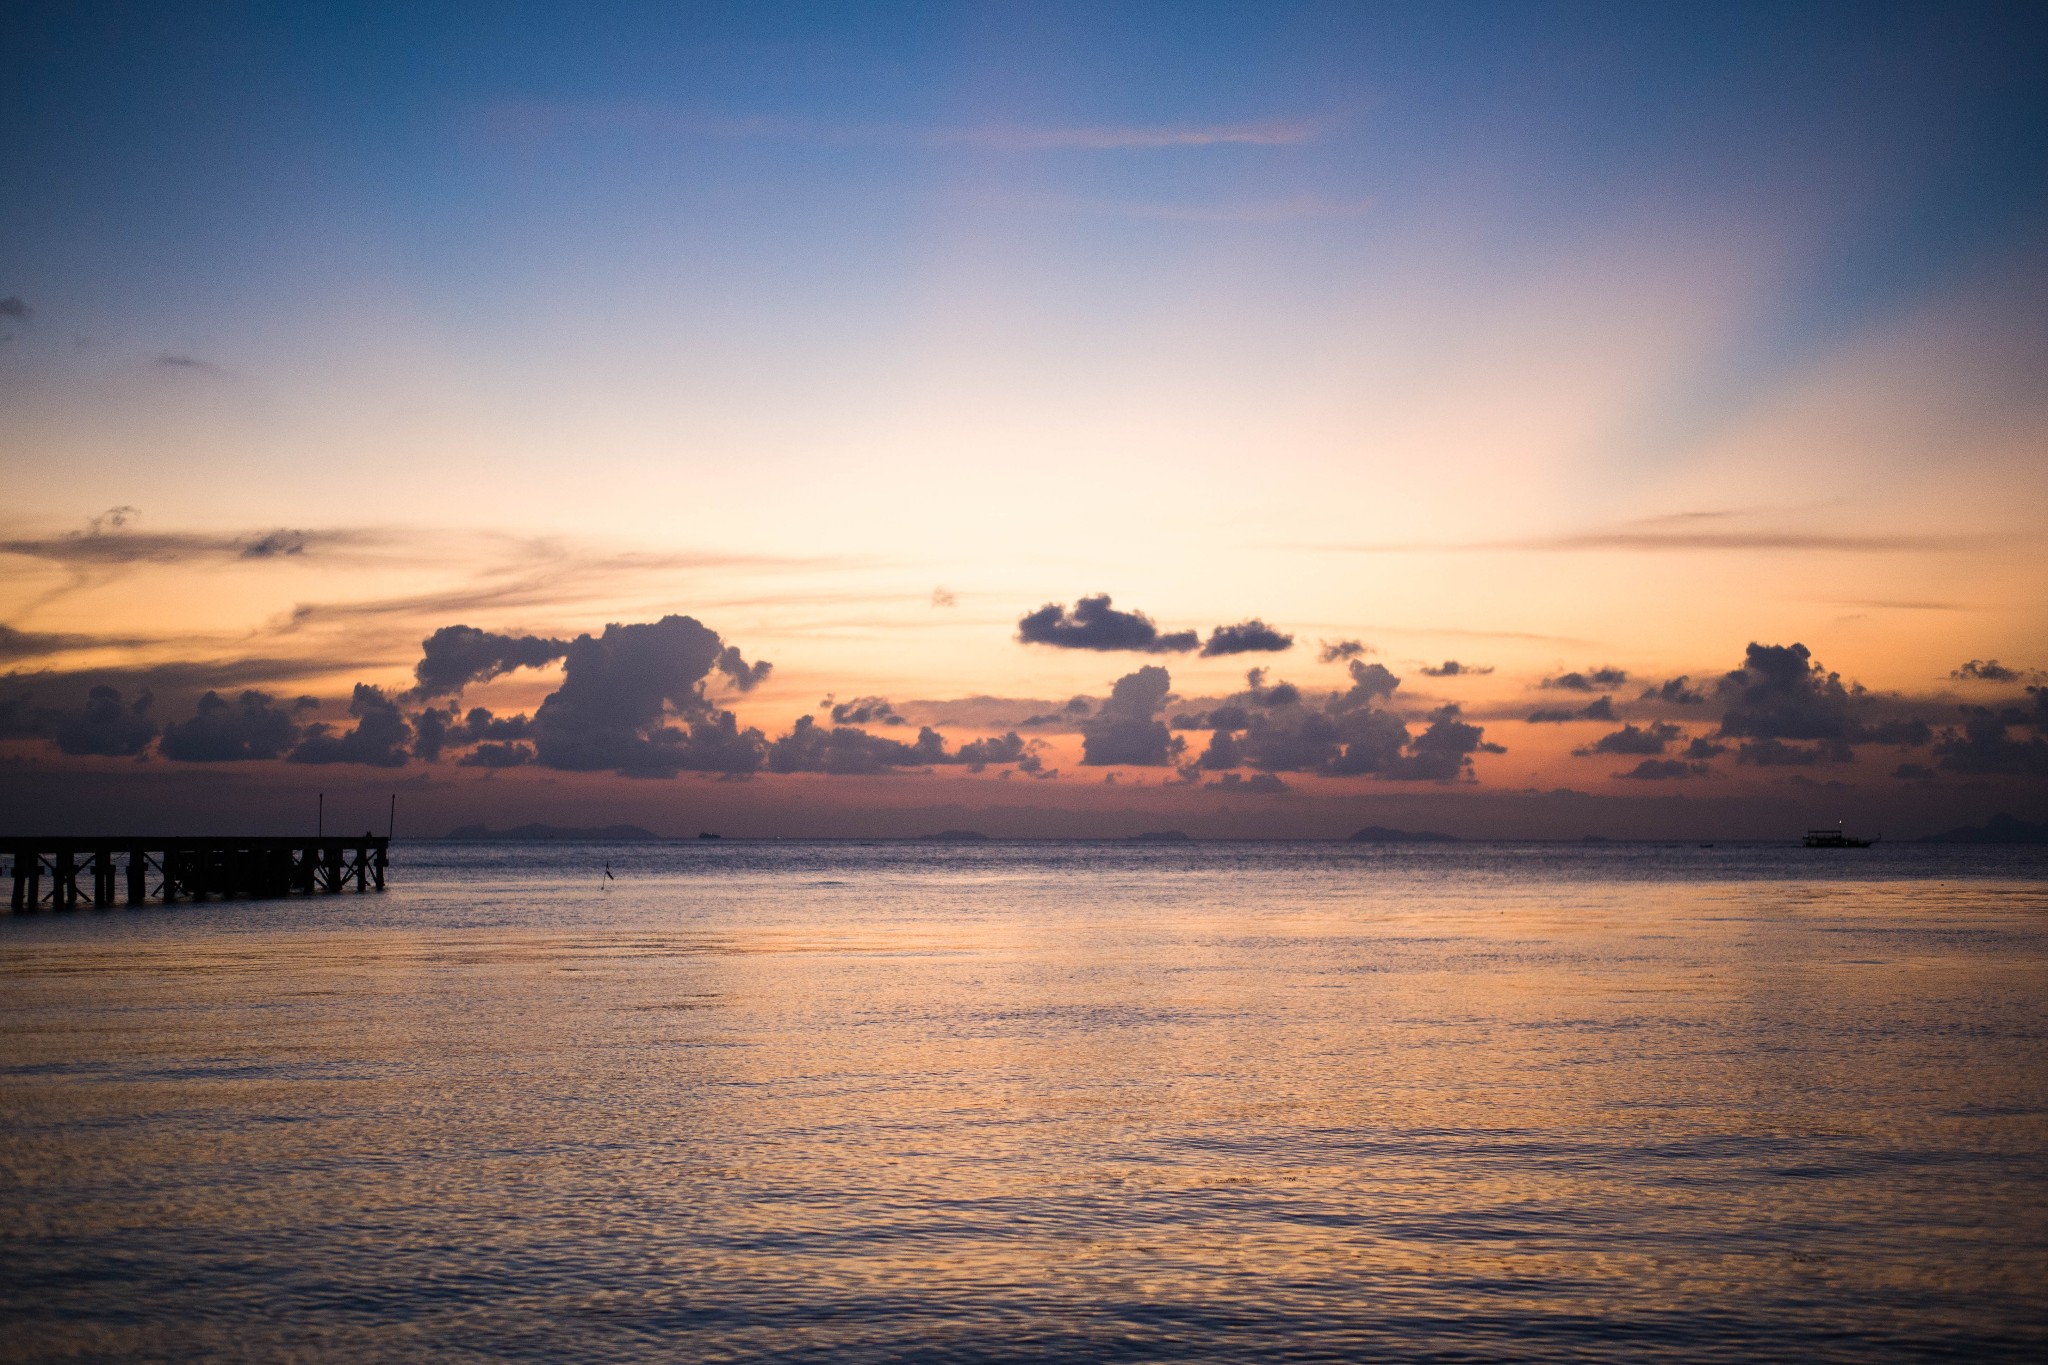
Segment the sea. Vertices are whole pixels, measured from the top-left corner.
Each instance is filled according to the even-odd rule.
[[[10,1360],[1413,1361],[2031,1360],[2048,1359],[2048,849],[1912,846],[974,842],[439,843],[398,841],[387,892],[0,916],[0,1357]]]

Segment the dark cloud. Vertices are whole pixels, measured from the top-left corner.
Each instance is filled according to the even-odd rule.
[[[848,725],[821,726],[810,716],[798,718],[791,731],[769,745],[765,764],[771,772],[814,772],[844,775],[872,774],[898,769],[960,764],[977,773],[992,765],[1013,764],[1034,775],[1042,772],[1042,764],[1026,742],[1015,732],[965,743],[955,752],[948,752],[942,735],[930,726],[920,728],[916,742],[900,741]]]
[[[1591,745],[1572,751],[1579,756],[1610,755],[1662,755],[1672,742],[1684,736],[1677,725],[1659,721],[1644,727],[1628,724],[1621,729],[1601,737]]]
[[[1531,723],[1566,723],[1580,721],[1616,722],[1620,718],[1614,713],[1611,696],[1602,696],[1580,708],[1543,708],[1530,713],[1526,720]]]
[[[1663,683],[1646,688],[1639,698],[1644,701],[1656,701],[1674,705],[1690,706],[1705,703],[1706,697],[1702,693],[1692,688],[1689,683],[1689,676],[1683,675]]]
[[[1473,753],[1497,754],[1506,752],[1505,747],[1484,741],[1482,728],[1461,720],[1460,708],[1455,704],[1448,704],[1428,714],[1429,726],[1408,745],[1408,753],[1377,774],[1381,779],[1449,781],[1471,777]]]
[[[1347,666],[1352,682],[1351,688],[1342,696],[1338,709],[1347,711],[1359,709],[1393,694],[1400,686],[1400,679],[1380,663],[1367,664],[1354,659]]]
[[[1028,754],[1026,742],[1013,731],[1001,736],[985,738],[962,744],[950,761],[966,765],[970,771],[979,772],[989,765],[1002,764],[1022,764],[1027,757],[1033,758],[1033,771],[1038,767],[1035,755]]]
[[[216,364],[182,353],[165,352],[157,355],[154,363],[160,368],[200,372],[215,375],[225,374],[224,370]]]
[[[491,742],[521,741],[530,738],[531,722],[527,716],[496,717],[487,708],[474,707],[464,717],[453,704],[445,708],[426,707],[410,717],[414,735],[411,747],[413,755],[429,762],[436,761],[444,749]]]
[[[884,697],[858,697],[847,702],[830,704],[830,718],[835,725],[862,725],[877,724],[891,726],[903,726],[909,723]]]
[[[1833,740],[1804,744],[1789,744],[1774,738],[1743,742],[1737,749],[1737,762],[1746,765],[1777,767],[1789,766],[1794,767],[1814,766],[1823,763],[1845,763],[1853,761],[1853,751],[1845,741]]]
[[[1344,640],[1335,642],[1321,641],[1318,658],[1320,663],[1327,664],[1355,658],[1375,651],[1359,640]]]
[[[1424,676],[1440,678],[1444,677],[1488,675],[1495,671],[1493,667],[1463,663],[1457,660],[1446,660],[1441,665],[1433,667],[1425,666],[1419,670]]]
[[[359,683],[354,687],[348,713],[357,719],[354,727],[343,732],[318,721],[307,726],[299,743],[286,756],[289,762],[305,764],[358,764],[381,767],[401,767],[408,761],[413,731],[394,700],[372,685]]]
[[[1215,627],[1200,652],[1202,657],[1217,657],[1253,652],[1281,652],[1292,648],[1295,638],[1267,625],[1261,620],[1254,618],[1232,625]]]
[[[1628,675],[1625,670],[1604,666],[1600,668],[1582,672],[1574,671],[1541,680],[1538,684],[1541,689],[1574,691],[1589,693],[1610,690],[1619,686],[1627,681]]]
[[[1727,752],[1727,746],[1702,737],[1694,737],[1683,751],[1683,756],[1688,760],[1701,761],[1721,756]]]
[[[531,745],[512,743],[482,743],[458,760],[458,766],[498,769],[527,765],[535,762],[535,753]]]
[[[1158,718],[1171,686],[1168,670],[1158,666],[1146,666],[1117,680],[1097,714],[1082,723],[1084,766],[1137,766],[1158,767],[1171,765],[1185,749],[1185,741],[1172,734],[1168,726]]]
[[[1943,771],[1978,776],[2002,775],[2048,779],[2048,739],[2043,732],[2048,729],[2048,689],[2029,688],[2037,704],[2030,710],[2009,707],[1997,712],[1981,707],[1964,707],[1965,721],[1960,728],[1945,729],[1934,744],[1932,752],[1937,767]],[[2011,730],[2023,726],[2033,726],[2034,735],[2018,737]]]
[[[799,717],[791,730],[767,748],[766,765],[770,771],[781,773],[814,772],[847,775],[872,774],[898,768],[931,766],[946,761],[945,743],[939,733],[927,726],[920,729],[916,743],[905,743],[850,726],[821,727],[812,716]]]
[[[1503,751],[1484,741],[1482,729],[1463,720],[1456,705],[1430,712],[1426,729],[1412,739],[1406,722],[1376,705],[1398,690],[1400,680],[1380,664],[1366,664],[1354,658],[1347,664],[1353,683],[1347,691],[1310,698],[1288,682],[1266,687],[1263,669],[1247,674],[1247,688],[1206,711],[1175,716],[1177,727],[1210,729],[1210,740],[1188,771],[1226,771],[1247,767],[1266,772],[1313,772],[1331,776],[1371,775],[1384,780],[1452,780],[1468,774],[1473,753]]]
[[[1034,714],[1019,722],[1019,728],[1062,727],[1074,727],[1092,713],[1097,700],[1088,696],[1077,695],[1071,698],[1058,711]]]
[[[273,696],[251,689],[232,702],[209,690],[199,699],[195,715],[189,720],[165,725],[157,749],[166,758],[182,762],[215,762],[278,758],[297,742],[300,731],[292,713],[311,704],[309,698],[301,698],[289,711],[276,705]]]
[[[1225,772],[1221,776],[1204,783],[1205,788],[1229,793],[1233,792],[1262,795],[1278,795],[1288,792],[1293,789],[1283,780],[1273,773],[1259,772],[1248,776],[1235,772]]]
[[[1722,677],[1716,690],[1726,704],[1719,732],[1722,737],[1755,740],[1816,741],[1824,745],[1828,761],[1833,761],[1852,744],[1867,743],[1908,746],[1926,743],[1932,737],[1926,722],[1910,717],[1877,722],[1866,718],[1878,702],[1859,685],[1845,685],[1839,676],[1813,661],[1805,645],[1765,646],[1752,642],[1747,648],[1743,666]],[[1779,759],[1775,749],[1758,749],[1772,758],[1743,757],[1744,762],[1799,761]]]
[[[539,667],[564,657],[570,650],[569,642],[545,637],[500,635],[462,624],[440,628],[422,642],[422,657],[415,667],[415,697],[426,698],[458,694],[468,685],[487,681],[520,668]]]
[[[1052,602],[1018,620],[1018,640],[1024,643],[1034,643],[1069,649],[1171,653],[1192,651],[1200,640],[1193,630],[1162,634],[1152,620],[1140,612],[1115,611],[1107,594],[1083,597],[1070,610]]]
[[[0,299],[0,318],[8,318],[18,320],[24,320],[32,315],[34,311],[18,296],[8,296]]]
[[[243,558],[265,558],[302,555],[307,547],[308,537],[305,532],[281,529],[260,536],[246,544],[240,552]]]
[[[104,637],[84,634],[28,632],[0,624],[0,661],[30,658],[73,650],[108,647],[134,647],[149,642],[133,638]]]
[[[717,634],[689,616],[670,615],[650,624],[609,624],[601,636],[580,635],[567,646],[563,684],[545,699],[531,721],[537,760],[543,766],[573,771],[612,770],[628,776],[672,776],[681,771],[713,771],[738,776],[760,767],[766,741],[757,729],[739,730],[731,713],[710,706],[703,686],[727,648]],[[685,728],[665,723],[670,716],[685,720]]]
[[[1709,764],[1678,759],[1659,759],[1645,758],[1629,771],[1612,774],[1616,779],[1649,781],[1686,779],[1709,776],[1713,773]]]
[[[146,716],[154,698],[146,690],[131,704],[125,704],[120,690],[104,685],[91,688],[84,709],[61,716],[55,724],[55,740],[60,751],[68,755],[133,756],[143,752],[157,733],[157,725]]]
[[[1951,672],[1950,677],[1958,681],[1977,681],[1999,683],[2014,683],[2026,678],[2041,676],[2039,670],[2021,670],[2008,667],[1995,660],[1973,660],[1963,664]]]
[[[765,660],[758,660],[749,666],[736,646],[727,646],[719,655],[716,664],[718,670],[736,690],[742,693],[750,692],[770,675],[773,665]]]
[[[91,518],[85,531],[57,536],[0,541],[0,552],[75,567],[108,567],[202,559],[243,560],[302,555],[318,546],[359,545],[374,539],[369,533],[345,531],[312,532],[280,530],[237,536],[174,532],[146,532],[124,529],[138,514],[133,507],[120,507]]]

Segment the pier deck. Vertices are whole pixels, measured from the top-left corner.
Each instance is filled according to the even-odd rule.
[[[384,890],[390,839],[367,835],[305,838],[163,837],[0,837],[0,857],[7,859],[11,881],[11,910],[23,914],[47,906],[58,909],[186,898],[229,897],[272,898],[298,893]]]

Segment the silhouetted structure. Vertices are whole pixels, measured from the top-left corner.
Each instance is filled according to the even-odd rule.
[[[154,897],[167,902],[213,896],[280,897],[295,893],[384,890],[390,839],[368,835],[309,838],[74,838],[60,837],[0,838],[0,854],[10,858],[12,881],[11,909],[17,912],[90,905],[138,904]]]

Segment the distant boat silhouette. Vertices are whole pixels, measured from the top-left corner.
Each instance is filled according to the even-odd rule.
[[[1876,841],[1852,838],[1839,829],[1810,829],[1804,836],[1802,842],[1805,848],[1868,848]]]

